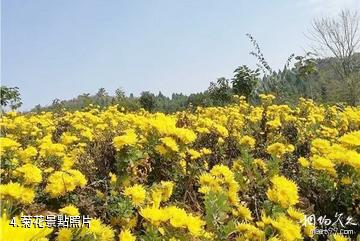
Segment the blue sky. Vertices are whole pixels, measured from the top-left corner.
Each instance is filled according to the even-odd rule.
[[[83,93],[95,93],[102,86],[112,95],[117,87],[122,87],[126,92],[137,95],[145,89],[156,93],[161,90],[166,95],[176,92],[188,93],[201,91],[207,88],[210,81],[223,76],[231,79],[233,70],[238,66],[244,64],[255,66],[256,60],[248,53],[253,49],[245,34],[250,32],[259,42],[268,61],[275,68],[282,67],[290,53],[303,54],[310,44],[304,35],[315,16],[334,15],[342,8],[360,9],[360,0],[211,0],[30,0],[1,0],[1,82],[7,86],[19,86],[22,96],[24,110],[32,108],[36,104],[47,105],[55,98],[68,99]]]

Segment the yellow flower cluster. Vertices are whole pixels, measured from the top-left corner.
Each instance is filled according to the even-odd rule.
[[[35,193],[33,189],[20,185],[22,184],[16,183],[11,182],[7,184],[1,184],[0,187],[0,193],[1,199],[7,199],[9,198],[24,204],[29,204],[33,201],[35,197]]]
[[[13,151],[17,149],[20,145],[17,141],[11,139],[6,137],[0,137],[0,153],[2,156],[5,152],[6,151]]]
[[[201,186],[198,192],[205,194],[209,193],[210,191],[215,192],[222,192],[226,193],[230,201],[234,205],[238,205],[239,201],[238,198],[239,184],[235,181],[234,177],[234,173],[226,166],[222,165],[216,165],[211,169],[210,173],[205,173],[200,176],[199,180]]]
[[[312,156],[310,158],[312,167],[317,170],[327,172],[330,176],[336,177],[337,175],[336,167],[341,165],[345,165],[353,168],[356,172],[360,173],[360,153],[359,153],[351,147],[355,147],[358,140],[353,137],[359,134],[358,132],[353,132],[341,136],[338,140],[337,144],[335,139],[333,144],[327,140],[318,138],[313,140],[311,144],[311,152]]]
[[[69,205],[68,205],[61,209],[59,209],[59,212],[66,215],[71,216],[76,216],[80,215],[79,211],[77,207],[71,204]]]
[[[136,237],[129,231],[131,230],[125,229],[127,230],[122,230],[119,236],[119,241],[135,241],[136,239]]]
[[[346,134],[339,138],[339,142],[342,144],[344,144],[350,146],[359,147],[360,145],[360,131],[356,131],[352,132],[351,132],[347,134]]]
[[[137,206],[141,205],[145,200],[146,195],[146,191],[145,191],[144,187],[138,184],[134,185],[135,186],[125,188],[124,193],[125,196],[127,196],[131,197],[133,204]]]
[[[39,168],[32,164],[26,164],[20,167],[19,167],[15,170],[18,174],[16,175],[19,175],[23,177],[24,179],[24,183],[27,184],[33,184],[40,183],[42,180],[42,172]]]
[[[156,226],[159,226],[165,223],[169,223],[172,227],[177,228],[186,228],[193,236],[197,237],[205,234],[203,227],[206,223],[198,217],[191,214],[186,213],[184,209],[173,206],[169,206],[164,208],[151,207],[147,207],[143,208],[140,212],[141,216]]]
[[[279,158],[285,154],[285,153],[289,152],[293,152],[294,150],[294,146],[290,144],[289,145],[285,145],[282,143],[274,143],[270,145],[266,149],[268,153],[275,156]]]
[[[84,187],[87,183],[87,181],[85,177],[80,171],[74,169],[72,170],[60,171],[56,171],[51,174],[48,178],[48,182],[45,188],[45,192],[48,193],[52,197],[57,197],[65,195],[68,192],[74,191],[76,187]]]
[[[287,208],[296,204],[299,202],[298,189],[297,185],[292,181],[282,176],[276,176],[271,179],[272,187],[268,189],[267,193],[268,199],[279,204],[284,208]]]
[[[137,140],[137,136],[134,130],[131,129],[127,130],[126,130],[124,135],[114,137],[113,143],[115,147],[117,150],[121,150],[124,146],[131,146],[135,144],[136,144]]]
[[[87,240],[110,241],[114,241],[115,235],[115,233],[113,229],[109,226],[101,222],[101,220],[97,219],[92,219],[90,222],[89,227],[76,228],[72,228],[70,229],[64,228],[60,229],[57,236],[57,240],[60,241],[83,240]]]
[[[0,179],[0,194],[3,211],[1,222],[1,240],[29,240],[44,241],[50,237],[57,241],[85,240],[100,241],[175,240],[270,240],[274,241],[317,240],[318,236],[312,232],[315,227],[311,225],[302,226],[301,222],[310,209],[319,214],[330,211],[321,205],[310,203],[315,193],[319,202],[343,197],[347,203],[355,203],[360,185],[360,107],[320,105],[311,100],[301,98],[296,106],[274,104],[274,95],[260,95],[261,105],[251,105],[242,97],[234,97],[238,103],[221,107],[201,107],[170,114],[152,113],[142,110],[131,112],[120,106],[102,108],[91,105],[80,111],[25,113],[7,112],[0,117]],[[47,212],[75,216],[81,213],[85,215],[92,214],[90,228],[85,227],[57,230],[49,236],[52,230],[12,228],[9,218],[24,213],[42,214]],[[335,234],[328,238],[337,241],[349,240],[346,236]],[[349,217],[355,215],[353,207],[347,207]]]
[[[151,194],[153,206],[158,207],[159,207],[161,202],[165,202],[168,201],[172,194],[173,193],[174,183],[170,181],[161,181],[161,183],[153,188]]]

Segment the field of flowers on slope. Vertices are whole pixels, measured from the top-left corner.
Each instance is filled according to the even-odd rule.
[[[200,108],[168,115],[143,111],[128,113],[120,107],[114,106],[101,111],[95,107],[83,111],[71,112],[27,114],[8,113],[1,116],[1,182],[0,189],[2,214],[0,240],[9,241],[15,240],[104,241],[163,240],[167,241],[186,240],[326,240],[322,235],[314,235],[315,226],[305,222],[305,216],[328,217],[333,221],[335,216],[341,213],[346,220],[333,224],[340,228],[355,229],[351,238],[355,239],[359,226],[350,225],[359,221],[360,181],[360,108],[356,107],[317,105],[310,100],[300,99],[296,107],[272,104],[274,96],[261,95],[262,104],[258,106],[249,105],[241,97],[236,105],[225,107]],[[56,228],[22,228],[11,225],[13,217],[43,215],[87,215],[91,217],[90,227]],[[345,235],[333,234],[327,239],[339,241],[350,240]],[[351,218],[349,226],[340,227],[347,219]]]

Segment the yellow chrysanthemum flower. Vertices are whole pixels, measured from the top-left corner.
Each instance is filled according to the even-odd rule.
[[[119,237],[119,241],[135,241],[136,239],[136,237],[129,231],[131,230],[126,229],[124,231],[123,229],[120,233]]]
[[[61,209],[59,209],[59,212],[66,215],[71,216],[79,216],[80,214],[78,208],[71,204],[69,205],[68,205]]]
[[[279,204],[284,208],[287,208],[296,204],[299,202],[298,189],[297,185],[292,181],[282,176],[275,176],[271,179],[272,187],[268,189],[267,193],[267,197],[272,201]]]
[[[125,196],[129,196],[131,199],[134,205],[137,206],[141,205],[145,200],[146,196],[146,191],[142,185],[136,184],[134,186],[125,188],[124,193]]]
[[[26,164],[16,169],[17,175],[19,175],[23,177],[24,179],[24,183],[27,184],[33,184],[40,183],[42,180],[42,171],[36,166],[32,164]]]
[[[130,130],[126,130],[124,135],[118,136],[117,136],[113,139],[113,143],[114,147],[118,150],[121,150],[125,145],[132,146],[136,144],[137,142],[137,136],[134,130],[132,129],[128,129]]]

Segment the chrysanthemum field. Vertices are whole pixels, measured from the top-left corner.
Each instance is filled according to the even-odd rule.
[[[207,240],[281,240],[285,241],[306,240],[355,240],[359,231],[360,211],[360,107],[318,105],[311,100],[299,99],[297,106],[277,105],[272,95],[261,95],[261,105],[250,105],[240,96],[236,104],[225,107],[198,108],[172,114],[152,113],[145,111],[130,112],[118,105],[102,109],[91,105],[87,110],[71,112],[64,110],[57,113],[47,112],[22,114],[9,111],[1,117],[1,183],[0,188],[2,213],[0,240],[9,241],[31,240],[36,241],[54,240],[63,241],[127,241],[142,240],[146,241]],[[87,217],[91,219],[89,225],[68,226],[58,223],[66,217]],[[56,217],[55,224],[48,226],[46,220],[49,216]],[[31,226],[25,228],[24,217],[28,217]],[[39,228],[39,220],[45,221],[43,226]]]

